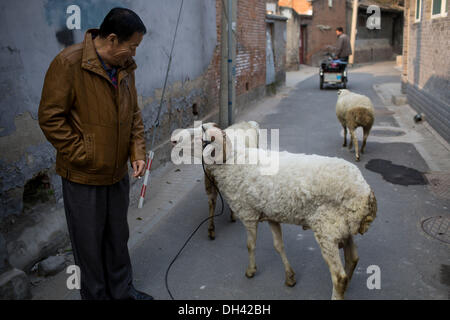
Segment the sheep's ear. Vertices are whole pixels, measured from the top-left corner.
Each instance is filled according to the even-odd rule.
[[[259,124],[255,121],[248,121],[249,124],[257,129],[261,128],[260,127]]]
[[[209,123],[205,123],[202,125],[203,129],[208,130],[211,128],[216,128],[220,129],[220,128],[216,123],[212,122],[207,122]]]
[[[224,148],[224,152],[225,156],[224,157],[225,161],[228,161],[232,155],[233,146],[231,141],[227,135],[225,135]]]
[[[367,216],[363,218],[360,224],[360,226],[358,231],[362,236],[368,230],[370,225],[373,221],[374,219],[371,215],[367,215]]]

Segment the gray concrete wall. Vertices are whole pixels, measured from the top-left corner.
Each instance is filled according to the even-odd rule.
[[[284,85],[286,80],[286,67],[285,69],[286,61],[286,47],[287,37],[286,20],[283,19],[279,20],[274,20],[274,35],[273,40],[275,64],[275,81],[277,86]]]
[[[394,53],[393,48],[388,39],[380,38],[382,39],[359,39],[355,40],[355,45],[356,49],[355,56],[355,63],[360,63],[378,61],[392,60],[394,57]]]
[[[425,116],[425,120],[430,123],[433,128],[448,142],[450,142],[450,94],[449,92],[450,78],[443,78],[432,76],[427,82],[424,88],[419,89],[409,82],[405,84],[408,103],[419,113],[423,113]],[[434,94],[436,92],[442,93],[440,95]]]
[[[393,12],[382,10],[381,13],[381,29],[368,29],[366,26],[366,22],[369,17],[366,12],[366,8],[359,8],[357,23],[357,32],[355,44],[356,48],[355,57],[355,63],[361,63],[375,61],[390,60],[395,59],[395,56],[402,53],[403,25],[403,20],[402,13]],[[351,30],[352,7],[347,5],[347,30]]]
[[[37,113],[44,76],[51,61],[64,47],[83,40],[85,31],[89,28],[98,27],[109,10],[115,6],[127,7],[138,13],[149,31],[137,51],[136,61],[138,65],[136,76],[138,94],[148,140],[152,132],[151,128],[155,120],[168,60],[172,38],[174,33],[180,0],[165,1],[153,0],[106,0],[102,1],[86,0],[18,0],[16,1],[2,1],[0,5],[0,93],[0,219],[12,214],[21,214],[23,208],[22,197],[24,184],[40,172],[44,172],[49,176],[52,189],[52,195],[55,201],[61,198],[60,179],[54,173],[55,151],[45,139],[37,123]],[[192,113],[190,109],[194,103],[198,104],[200,117],[208,112],[212,107],[207,105],[207,96],[202,78],[209,65],[216,46],[216,1],[212,0],[185,0],[172,63],[167,100],[162,109],[162,127],[156,143],[164,141],[175,127],[188,125],[192,120]],[[70,15],[65,12],[69,5],[78,5],[81,10],[81,30],[67,30],[66,20]],[[174,117],[169,116],[174,110],[180,116]]]
[[[274,82],[269,85],[269,87],[275,89],[280,86],[284,85],[286,78],[286,53],[287,31],[287,17],[271,15],[267,15],[266,21],[268,26],[272,26],[272,47],[274,59],[274,65],[275,69]]]
[[[286,25],[286,70],[298,70],[300,62],[299,50],[300,40],[300,17],[293,9],[289,8],[282,7],[280,10],[281,14],[287,18],[288,18]]]

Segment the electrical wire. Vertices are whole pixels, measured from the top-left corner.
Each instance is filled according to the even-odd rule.
[[[221,216],[224,211],[224,203],[223,198],[218,188],[213,180],[208,174],[205,168],[202,154],[202,167],[205,175],[210,182],[214,187],[219,195],[221,200],[221,212],[218,214],[207,218],[200,222],[196,229],[191,233],[181,248],[177,253],[170,263],[166,271],[165,276],[165,283],[166,289],[171,299],[174,300],[174,298],[169,288],[168,281],[168,276],[171,268],[177,259],[191,239],[202,225],[207,221],[215,217]],[[152,140],[150,150],[152,150],[155,139],[157,129],[159,125],[159,119],[162,107],[169,73],[172,60],[173,52],[177,33],[182,10],[183,6],[184,0],[182,0],[179,11],[178,16],[175,32],[173,40],[167,69],[159,108],[157,116],[155,123],[155,129],[153,132]],[[224,8],[223,10],[224,14],[226,15]],[[203,140],[203,134],[202,137]]]
[[[215,217],[221,216],[223,214],[224,210],[224,203],[223,198],[218,188],[215,183],[208,174],[205,168],[204,163],[203,154],[202,157],[202,167],[205,175],[214,187],[218,193],[220,197],[221,201],[221,210],[220,214],[214,215],[207,218],[202,221],[197,227],[190,235],[185,242],[181,248],[172,260],[169,265],[166,271],[165,276],[165,283],[166,289],[171,299],[174,300],[174,298],[169,288],[168,281],[168,275],[170,270],[172,266],[191,239],[202,225],[207,221]],[[202,141],[203,139],[203,134],[202,136]]]
[[[160,103],[156,120],[154,124],[155,128],[152,135],[152,141],[150,146],[150,150],[152,150],[154,143],[157,129],[159,126],[159,118],[161,113],[162,105],[164,100],[168,77],[172,61],[174,47],[180,20],[181,16],[182,8],[183,8],[184,0],[182,0],[181,3],[179,11],[175,30],[170,53],[169,58],[168,64],[165,77],[162,93]]]

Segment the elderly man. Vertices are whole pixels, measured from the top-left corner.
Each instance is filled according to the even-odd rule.
[[[145,168],[145,151],[144,128],[137,102],[134,71],[136,67],[133,57],[147,30],[138,15],[129,9],[114,8],[108,13],[99,29],[91,29],[86,32],[84,42],[70,46],[57,55],[51,63],[45,78],[39,110],[39,124],[46,137],[57,151],[56,171],[62,178],[64,203],[67,221],[75,262],[81,272],[81,299],[121,299],[152,300],[151,296],[136,290],[132,284],[132,271],[127,244],[129,233],[127,218],[129,199],[129,182],[127,162],[129,158],[136,178],[142,176]]]

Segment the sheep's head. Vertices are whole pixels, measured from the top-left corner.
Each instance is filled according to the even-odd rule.
[[[210,123],[205,123],[193,128],[175,130],[171,137],[171,141],[173,146],[172,155],[172,161],[175,163],[179,162],[173,158],[179,156],[180,151],[183,150],[183,157],[190,157],[192,151],[193,149],[194,163],[199,163],[194,160],[202,159],[207,164],[218,163],[216,164],[224,163],[228,157],[231,150],[231,143],[223,130],[221,130],[217,124],[212,122]],[[187,159],[183,159],[182,162],[186,163]]]
[[[358,231],[360,234],[364,234],[368,229],[371,223],[373,222],[376,217],[377,207],[377,203],[376,198],[373,191],[371,191],[369,196],[368,199],[367,206],[369,213],[369,214],[365,216],[362,220]]]
[[[231,142],[224,131],[220,129],[216,123],[206,123],[201,126],[202,136],[198,135],[194,137],[194,145],[197,144],[202,146],[202,153],[203,159],[206,164],[221,164],[226,162],[229,157],[231,153],[232,147]]]
[[[365,217],[364,216],[363,220],[362,220],[359,228],[358,231],[361,235],[365,233],[369,228],[370,225],[373,221],[374,219],[375,218],[369,215]]]
[[[347,89],[340,89],[337,91],[337,95],[339,96],[343,96],[351,92]]]

